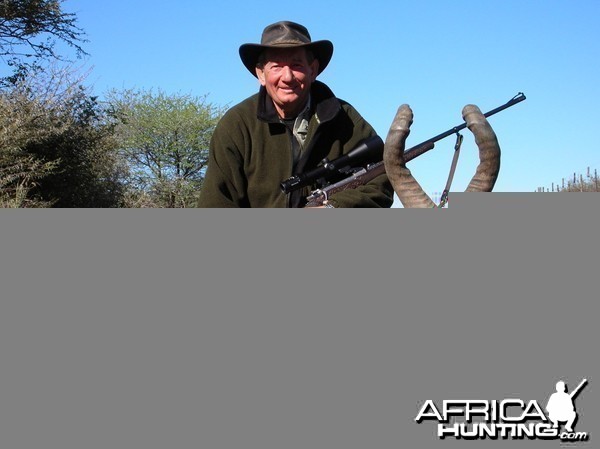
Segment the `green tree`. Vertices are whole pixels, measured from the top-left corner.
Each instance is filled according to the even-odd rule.
[[[46,107],[41,99],[34,96],[30,87],[22,81],[8,88],[4,88],[0,93],[0,207],[45,207],[51,205],[51,201],[42,200],[39,196],[32,194],[33,189],[37,187],[39,181],[56,169],[57,161],[48,161],[31,154],[26,149],[33,144],[46,140],[56,132],[60,132],[49,123]]]
[[[131,205],[140,205],[159,207],[196,207],[208,160],[209,143],[214,129],[224,110],[207,102],[205,97],[177,94],[168,94],[162,91],[127,90],[122,92],[110,92],[109,99],[113,115],[117,121],[117,134],[120,144],[121,153],[128,163],[130,172],[130,186],[135,195]]]
[[[113,125],[107,119],[96,98],[83,86],[81,77],[73,79],[73,73],[65,69],[37,72],[9,87],[0,91],[0,143],[0,194],[3,199],[2,205],[19,207],[52,205],[56,207],[116,207],[122,204],[126,171],[118,155]]]
[[[21,58],[32,58],[36,60],[54,60],[63,58],[55,50],[55,44],[60,41],[75,49],[78,56],[86,53],[79,44],[85,41],[84,32],[77,26],[75,14],[65,12],[62,6],[63,0],[0,0],[0,56],[12,65],[19,65]]]

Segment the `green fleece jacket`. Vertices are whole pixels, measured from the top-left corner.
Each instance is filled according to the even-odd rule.
[[[374,130],[350,104],[336,98],[329,88],[321,82],[314,82],[311,91],[311,111],[304,155],[293,169],[292,133],[279,119],[273,104],[264,87],[255,95],[228,110],[215,129],[211,142],[208,166],[200,197],[200,206],[217,208],[234,207],[258,207],[267,208],[304,207],[306,197],[316,186],[312,186],[286,195],[280,190],[280,183],[291,176],[317,168],[325,157],[332,160],[350,151],[367,138],[376,134]],[[348,189],[331,196],[330,202],[335,207],[391,207],[393,200],[393,190],[385,174],[356,189]]]

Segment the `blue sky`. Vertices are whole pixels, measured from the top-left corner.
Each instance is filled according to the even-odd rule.
[[[244,68],[237,54],[241,43],[258,42],[265,25],[281,20],[297,21],[307,26],[314,40],[330,39],[336,48],[331,64],[320,77],[338,96],[353,104],[383,137],[400,103],[409,103],[416,117],[406,147],[411,147],[462,122],[461,107],[472,102],[485,112],[502,104],[521,91],[528,100],[489,119],[502,147],[502,165],[495,192],[529,192],[590,168],[600,170],[600,142],[597,132],[600,115],[600,0],[409,1],[329,2],[308,0],[298,3],[251,1],[202,2],[187,0],[168,2],[152,0],[66,0],[65,9],[76,14],[90,41],[84,46],[91,56],[81,63],[92,70],[86,81],[100,97],[107,89],[140,88],[208,96],[208,101],[222,106],[235,104],[257,91],[257,82]],[[409,168],[428,192],[440,191],[445,184],[453,152],[454,138],[439,141],[435,150],[410,163]],[[477,152],[471,134],[467,131],[453,190],[464,190],[477,166]]]

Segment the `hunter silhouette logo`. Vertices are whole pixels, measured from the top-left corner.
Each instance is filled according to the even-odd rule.
[[[437,436],[441,439],[452,437],[459,439],[510,439],[558,439],[571,442],[589,440],[590,434],[586,432],[575,432],[574,427],[578,417],[574,401],[588,383],[588,379],[584,379],[569,393],[565,382],[561,380],[554,385],[556,392],[550,395],[544,411],[536,400],[525,401],[521,399],[487,400],[443,400],[440,408],[433,400],[424,401],[415,419],[418,424],[427,419],[437,421]],[[561,423],[565,424],[561,432]]]
[[[565,429],[568,432],[573,432],[573,425],[577,419],[577,415],[574,403],[574,399],[587,383],[587,379],[583,379],[582,381],[572,393],[567,393],[567,388],[565,382],[562,380],[556,383],[556,392],[551,395],[548,401],[546,408],[549,418],[553,424],[553,428],[559,428],[559,422],[566,422]]]

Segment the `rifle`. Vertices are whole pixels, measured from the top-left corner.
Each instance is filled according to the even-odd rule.
[[[580,383],[569,395],[571,399],[574,399],[575,396],[578,395],[581,390],[587,383],[588,382],[586,378],[584,378]]]
[[[347,154],[332,161],[324,160],[323,165],[309,172],[294,176],[281,183],[281,189],[286,194],[316,182],[322,186],[312,191],[307,198],[307,207],[321,206],[335,193],[352,188],[356,188],[369,182],[375,178],[385,173],[384,161],[369,164],[365,167],[352,167],[351,164],[356,164],[358,160],[367,161],[382,159],[384,143],[380,137],[376,136],[367,140]],[[405,151],[404,158],[406,163],[433,149],[436,142],[459,132],[467,127],[466,121]],[[522,92],[518,94],[506,103],[484,114],[487,118],[525,100],[526,96]],[[341,174],[350,175],[336,182],[330,183]]]

